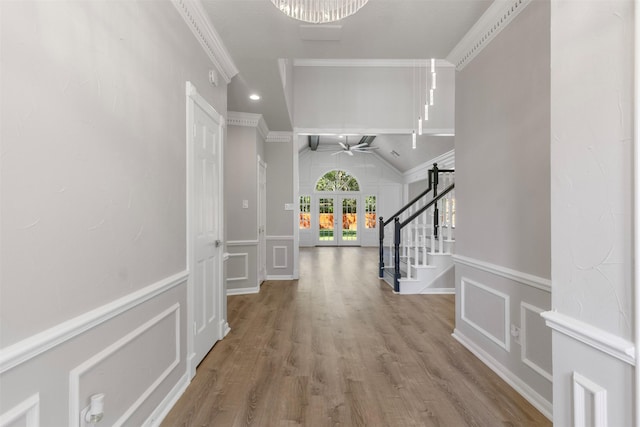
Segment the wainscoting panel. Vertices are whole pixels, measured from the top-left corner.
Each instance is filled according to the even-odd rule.
[[[284,269],[288,268],[288,250],[287,246],[272,246],[273,253],[272,258],[273,262],[272,269]]]
[[[461,283],[461,319],[494,343],[501,347],[506,351],[510,351],[509,326],[510,322],[509,309],[509,296],[479,283],[466,278],[462,278]]]
[[[552,331],[553,349],[553,383],[554,425],[579,427],[634,426],[634,406],[633,374],[637,364],[633,357],[634,348],[633,343],[574,318],[554,311],[542,313]]]
[[[607,414],[607,394],[604,388],[574,371],[573,376],[573,404],[574,427],[608,427]]]
[[[235,295],[255,293],[259,292],[258,273],[258,240],[253,241],[227,241],[228,258],[226,262],[226,273],[227,295]]]
[[[541,315],[544,310],[540,308],[521,301],[520,307],[521,321],[520,319],[521,329],[520,333],[521,339],[521,360],[525,364],[548,380],[552,382],[552,356],[547,347],[538,344],[551,342],[551,329],[547,327],[544,320]]]
[[[40,402],[39,394],[35,394],[1,415],[0,416],[0,427],[39,427],[40,425],[39,420],[40,410],[39,406]]]
[[[70,426],[79,427],[79,419],[77,415],[88,403],[90,396],[96,392],[105,393],[105,407],[108,407],[110,398],[125,402],[128,409],[120,414],[105,410],[105,417],[102,421],[105,425],[120,426],[127,422],[146,399],[168,376],[178,365],[180,361],[180,304],[175,304],[146,322],[77,367],[70,372],[69,381],[70,397],[69,402]],[[105,376],[115,380],[110,387],[102,383]],[[137,363],[127,363],[128,360],[144,359],[144,368]]]
[[[294,252],[293,247],[294,241],[293,236],[266,236],[267,262],[267,280],[289,280],[293,279],[293,256]]]
[[[186,360],[186,330],[187,272],[182,272],[154,283],[35,335],[2,350],[0,380],[2,391],[0,402],[0,427],[79,426],[80,410],[88,405],[90,395],[105,392],[105,415],[101,423],[108,426],[127,425],[145,426],[157,424],[183,392],[188,382]]]
[[[245,252],[246,253],[229,253],[229,259],[227,262],[227,282],[238,281],[243,281],[248,279],[249,273],[249,254]]]
[[[456,324],[454,337],[509,383],[533,405],[551,419],[553,415],[552,341],[551,334],[540,314],[551,307],[551,295],[548,280],[467,257],[456,255],[454,259],[455,265],[456,299]]]

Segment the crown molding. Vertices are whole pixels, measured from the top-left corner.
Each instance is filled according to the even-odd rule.
[[[287,143],[292,141],[293,137],[293,136],[292,132],[276,131],[270,131],[267,136],[265,140],[265,142],[270,143],[270,142],[279,143]]]
[[[445,59],[454,65],[459,72],[480,53],[490,42],[495,37],[532,1],[530,0],[496,0],[491,5],[474,25],[453,49]]]
[[[418,59],[295,59],[292,66],[301,67],[408,67],[412,68],[421,67],[430,67],[430,63],[428,58],[422,58]],[[436,59],[435,64],[437,68],[451,68],[455,66],[446,60],[440,59]]]
[[[238,74],[238,70],[234,62],[208,17],[202,5],[201,0],[171,0],[171,1],[190,29],[227,85],[235,75]]]
[[[227,117],[227,124],[230,126],[235,126],[252,127],[256,128],[263,139],[266,139],[269,134],[269,130],[261,114],[246,113],[242,112],[237,112],[229,111]]]

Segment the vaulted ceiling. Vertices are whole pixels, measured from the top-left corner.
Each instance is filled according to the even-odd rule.
[[[239,70],[239,74],[232,79],[228,91],[228,110],[262,114],[271,131],[291,131],[293,127],[288,112],[279,72],[278,59],[408,59],[445,58],[491,4],[492,0],[370,0],[357,14],[335,23],[328,30],[334,41],[310,40],[318,37],[314,34],[319,27],[297,21],[284,15],[268,0],[201,0],[204,8]],[[253,92],[259,93],[263,99],[257,102],[250,101],[248,95]]]

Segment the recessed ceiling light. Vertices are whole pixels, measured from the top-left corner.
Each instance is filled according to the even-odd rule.
[[[254,101],[260,100],[262,98],[257,94],[250,94],[249,98]]]
[[[339,135],[339,139],[344,139],[344,135]]]

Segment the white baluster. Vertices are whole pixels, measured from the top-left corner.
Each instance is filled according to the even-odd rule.
[[[429,221],[431,232],[431,243],[430,248],[431,252],[435,252],[435,237],[434,230],[435,232],[434,221],[434,215],[433,217],[434,211],[434,205],[433,205],[427,210],[429,211],[428,216],[429,214]]]
[[[444,228],[440,227],[439,240],[439,253],[443,253],[444,252],[443,247],[444,240],[443,229]],[[440,199],[439,203],[440,207],[439,214],[439,224],[443,224],[443,217],[442,213],[444,208],[443,201],[445,199]]]
[[[424,211],[422,215],[423,219],[422,220],[422,226],[421,230],[422,236],[422,263],[423,265],[427,265],[427,244],[426,246],[427,238],[427,229],[428,215],[427,210]]]

